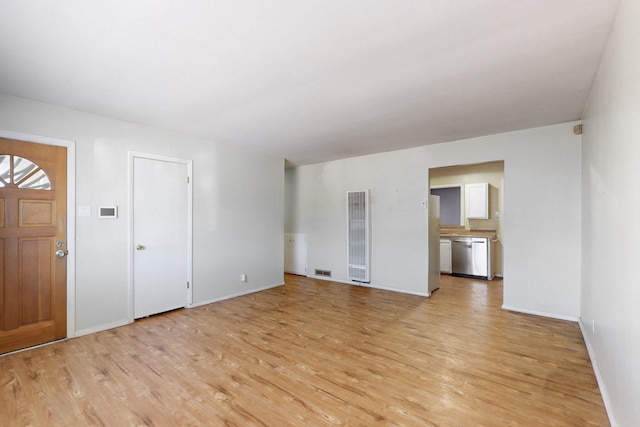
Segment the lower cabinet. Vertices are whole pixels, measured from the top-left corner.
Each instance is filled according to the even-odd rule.
[[[451,239],[440,239],[440,273],[451,273],[452,271],[451,243]]]

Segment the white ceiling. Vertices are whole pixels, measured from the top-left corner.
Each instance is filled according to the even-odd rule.
[[[580,118],[620,1],[614,0],[95,0],[0,0],[0,92],[12,95],[272,153],[296,164],[306,164],[569,121]]]

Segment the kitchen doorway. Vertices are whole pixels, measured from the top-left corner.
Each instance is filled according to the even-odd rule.
[[[496,235],[490,263],[496,276],[502,278],[504,274],[504,258],[502,242],[503,236],[502,230],[504,206],[503,200],[504,180],[504,161],[494,161],[490,162],[434,168],[429,169],[429,190],[436,194],[440,193],[441,197],[441,218],[454,218],[441,224],[441,235],[445,236],[460,235]],[[486,214],[468,213],[471,204],[476,202],[473,198],[469,200],[470,194],[486,194],[486,198],[482,197],[480,201],[485,203]],[[451,247],[450,242],[442,241],[441,246],[441,273],[450,273],[445,264],[447,259],[451,262]],[[445,197],[441,196],[445,192]]]

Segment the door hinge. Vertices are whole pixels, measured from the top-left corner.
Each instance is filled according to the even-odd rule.
[[[191,177],[187,176],[187,184],[191,183],[190,182],[190,178]]]
[[[187,282],[187,289],[189,289],[190,284],[191,283]]]

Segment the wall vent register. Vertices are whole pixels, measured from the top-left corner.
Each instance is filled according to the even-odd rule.
[[[316,276],[320,276],[331,277],[332,274],[330,270],[326,270],[317,269],[316,268],[314,272]]]
[[[347,198],[348,247],[348,279],[353,281],[366,283],[370,283],[370,215],[369,190],[363,190],[359,191],[347,191]]]

